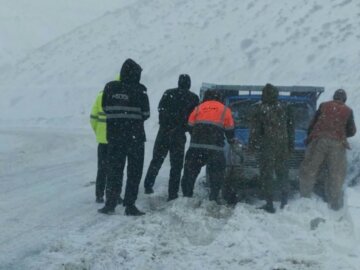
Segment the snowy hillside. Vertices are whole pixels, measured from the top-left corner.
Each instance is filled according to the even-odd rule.
[[[34,50],[81,25],[90,21],[102,15],[106,12],[131,4],[134,0],[119,2],[121,1],[111,0],[101,2],[94,0],[79,0],[75,1],[67,0],[58,1],[54,0],[33,0],[35,1],[19,0],[12,1],[4,0],[0,0],[1,9],[0,10],[0,31],[1,35],[0,54],[0,68],[6,64],[13,64]]]
[[[218,0],[200,1],[186,1],[182,0],[170,1],[155,0],[147,2],[139,1],[134,4],[113,11],[46,44],[21,61],[13,68],[0,74],[2,89],[1,94],[10,98],[1,98],[2,107],[11,109],[11,118],[43,117],[48,118],[54,114],[76,117],[88,109],[97,91],[118,72],[123,61],[128,57],[134,57],[143,67],[143,81],[148,87],[155,106],[164,88],[175,86],[179,72],[188,72],[193,78],[193,89],[197,91],[202,81],[259,84],[267,82],[278,84],[311,84],[327,86],[329,93],[341,86],[350,91],[351,100],[358,100],[356,93],[360,79],[358,71],[360,67],[360,36],[356,31],[360,24],[360,5],[359,1],[341,0],[321,1],[317,0],[297,1],[275,1],[268,0],[222,1]],[[73,99],[77,101],[61,108],[55,104],[64,104]],[[36,104],[41,105],[41,109],[32,110]]]
[[[145,170],[150,161],[157,124],[156,106],[164,90],[176,86],[179,73],[189,73],[192,78],[192,90],[197,93],[203,81],[234,84],[262,84],[269,82],[280,85],[324,85],[327,91],[321,98],[327,100],[338,87],[348,90],[349,104],[354,110],[356,123],[359,128],[360,98],[360,35],[357,30],[360,25],[360,2],[355,0],[310,0],[298,1],[278,0],[201,0],[103,1],[101,7],[98,0],[56,1],[0,0],[0,34],[5,43],[0,44],[0,105],[3,111],[0,115],[0,228],[0,269],[88,269],[217,269],[358,270],[360,263],[360,187],[347,189],[347,207],[339,213],[334,213],[321,201],[295,198],[286,208],[275,215],[266,214],[251,205],[239,204],[233,209],[208,203],[206,192],[199,182],[194,199],[181,198],[171,203],[165,203],[169,170],[168,164],[161,171],[156,183],[154,196],[145,196],[141,187],[137,205],[148,213],[145,217],[131,218],[123,216],[123,207],[118,207],[115,216],[105,217],[96,213],[93,182],[96,171],[96,146],[94,137],[89,127],[89,113],[97,92],[118,73],[124,60],[130,56],[143,66],[142,82],[147,86],[151,104],[151,119],[146,123],[147,135]],[[359,177],[360,143],[357,135],[351,142],[354,151],[349,152],[350,170],[349,180]],[[317,218],[325,219],[312,231],[311,221]],[[48,27],[42,28],[46,22],[53,22]],[[23,55],[16,64],[13,59]]]

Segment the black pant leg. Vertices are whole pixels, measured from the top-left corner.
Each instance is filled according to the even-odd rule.
[[[289,174],[289,170],[286,164],[286,159],[280,156],[276,158],[275,163],[275,168],[276,180],[276,184],[275,186],[276,190],[280,190],[282,195],[287,196],[290,190]]]
[[[275,158],[274,154],[269,151],[261,151],[259,155],[259,164],[260,180],[263,194],[267,202],[272,202],[274,196],[273,192],[274,186],[274,181],[273,177],[275,168]]]
[[[107,144],[98,143],[97,155],[98,159],[97,166],[97,172],[96,183],[95,194],[97,198],[102,198],[104,195],[106,183],[107,175]]]
[[[193,196],[193,192],[194,186],[196,179],[205,163],[205,159],[206,157],[203,149],[189,148],[186,154],[185,160],[184,171],[183,178],[182,176],[181,183],[182,191],[184,196],[187,197],[191,197]]]
[[[169,136],[164,130],[160,129],[159,129],[155,142],[153,152],[153,156],[150,164],[145,178],[144,185],[145,188],[149,188],[153,187],[156,178],[169,150]]]
[[[219,192],[224,182],[225,172],[226,162],[224,154],[224,152],[220,151],[212,150],[208,150],[209,152],[208,164],[208,168],[210,184],[210,199],[217,199],[218,197]]]
[[[108,155],[107,153],[108,160],[108,173],[107,177],[106,200],[106,206],[111,208],[115,208],[117,204],[117,200],[121,193],[123,177],[123,172],[126,160],[127,145],[119,142],[108,142]]]
[[[169,198],[176,198],[178,195],[179,188],[182,168],[183,168],[184,156],[186,137],[184,133],[180,133],[170,140],[170,166],[171,164],[170,172],[170,176],[168,190],[168,194]]]
[[[127,172],[127,178],[125,195],[124,200],[124,206],[134,205],[138,195],[139,185],[141,180],[143,168],[144,158],[144,142],[130,142],[127,154],[128,159]]]

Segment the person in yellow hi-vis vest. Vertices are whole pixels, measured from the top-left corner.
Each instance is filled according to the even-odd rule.
[[[108,150],[107,143],[108,145],[106,134],[106,115],[103,110],[102,103],[103,91],[100,91],[97,96],[91,112],[90,119],[91,126],[94,131],[96,136],[96,140],[98,143],[98,148],[97,153],[98,159],[97,172],[95,193],[96,197],[96,203],[104,203],[104,195],[106,186],[107,172],[106,174],[107,168],[107,148]],[[122,201],[121,196],[119,199],[119,203],[123,202]],[[120,76],[117,76],[116,80],[120,80]]]
[[[102,108],[102,101],[103,91],[100,91],[96,98],[96,100],[92,108],[90,119],[91,126],[95,133],[98,144],[97,154],[98,160],[97,172],[95,193],[96,197],[96,202],[100,203],[104,203],[104,195],[106,184],[106,177],[107,155],[107,150],[106,127],[106,116]]]

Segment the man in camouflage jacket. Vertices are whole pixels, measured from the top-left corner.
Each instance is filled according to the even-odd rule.
[[[259,163],[260,175],[260,180],[262,184],[262,189],[265,195],[266,203],[261,209],[271,213],[276,212],[273,204],[273,200],[276,189],[281,191],[281,208],[286,206],[289,188],[288,173],[286,162],[294,148],[294,129],[293,118],[290,109],[278,101],[278,89],[271,84],[267,84],[262,91],[262,99],[260,104],[256,104],[252,115],[249,142],[249,150],[255,152]],[[272,178],[275,172],[276,179]]]

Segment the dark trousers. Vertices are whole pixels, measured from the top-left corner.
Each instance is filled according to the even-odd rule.
[[[96,185],[95,192],[96,198],[102,198],[104,195],[106,185],[107,175],[107,155],[108,145],[106,144],[100,143],[98,144],[97,155],[97,160],[98,164],[97,165],[97,170]]]
[[[156,178],[162,165],[169,151],[170,155],[170,166],[171,164],[169,183],[168,188],[168,192],[169,198],[176,198],[178,194],[181,175],[181,171],[183,167],[184,153],[186,138],[184,131],[170,131],[160,128],[157,135],[154,146],[152,159],[145,178],[144,187],[147,188],[153,187]]]
[[[123,178],[123,172],[127,158],[127,178],[125,194],[123,204],[126,206],[134,205],[137,198],[139,186],[142,175],[144,156],[144,142],[137,142],[129,140],[118,142],[120,141],[108,142],[108,173],[106,193],[107,200],[106,201],[106,206],[114,209],[117,204],[117,199],[121,194]]]
[[[280,190],[280,195],[287,197],[289,190],[288,169],[286,163],[287,158],[281,154],[277,154],[276,151],[264,151],[259,154],[259,162],[260,180],[262,184],[262,190],[266,200],[269,202],[273,200],[275,192],[279,192]],[[275,178],[273,177],[275,173]]]
[[[184,169],[184,173],[181,182],[182,192],[185,197],[192,197],[193,193],[194,186],[196,179],[204,165],[207,165],[209,175],[210,193],[210,199],[217,199],[220,190],[224,179],[225,169],[226,163],[223,151],[210,150],[208,149],[192,148],[190,147],[186,154],[185,161]]]

